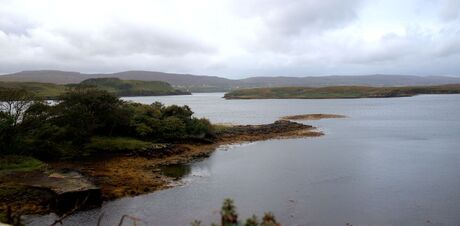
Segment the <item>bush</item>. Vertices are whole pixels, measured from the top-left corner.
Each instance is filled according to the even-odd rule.
[[[221,216],[221,226],[280,226],[273,214],[269,212],[264,214],[261,222],[259,222],[258,217],[254,215],[246,220],[244,224],[238,221],[238,214],[236,210],[236,206],[234,204],[233,200],[229,199],[225,199],[220,212]],[[202,226],[201,221],[196,220],[191,223],[192,226]],[[211,224],[214,226],[219,226],[216,224]]]
[[[122,137],[92,137],[90,143],[86,144],[85,149],[91,151],[116,152],[134,151],[138,150],[142,150],[150,147],[153,145],[151,142],[147,142],[132,138]]]
[[[19,171],[29,171],[44,168],[46,165],[42,162],[34,158],[26,156],[8,155],[6,156],[0,156],[0,173],[4,172]]]
[[[145,139],[164,142],[165,141],[178,141],[189,138],[213,138],[213,128],[210,122],[206,119],[200,119],[192,117],[193,113],[188,106],[181,106],[173,105],[166,107],[162,104],[157,102],[150,105],[146,105],[130,103],[129,106],[133,115],[131,123],[135,132],[137,137]]]

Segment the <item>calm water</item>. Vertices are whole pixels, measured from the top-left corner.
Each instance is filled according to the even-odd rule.
[[[209,158],[178,170],[186,174],[181,180],[183,185],[171,189],[131,198],[126,198],[106,203],[99,209],[83,212],[68,218],[64,225],[95,225],[100,214],[104,212],[103,225],[116,225],[124,213],[143,219],[145,225],[188,225],[193,219],[201,219],[204,223],[219,222],[219,210],[222,200],[227,197],[234,198],[242,218],[272,210],[283,225],[344,225],[349,222],[358,225],[460,225],[460,95],[425,95],[407,98],[334,100],[225,100],[221,98],[223,94],[198,94],[190,96],[125,98],[136,102],[151,103],[156,100],[169,104],[187,104],[200,116],[206,117],[215,122],[256,124],[272,122],[281,116],[297,114],[316,113],[344,114],[351,118],[304,122],[314,125],[327,134],[323,137],[302,139],[274,140],[220,148]],[[42,225],[52,221],[54,214],[29,220],[31,225]]]

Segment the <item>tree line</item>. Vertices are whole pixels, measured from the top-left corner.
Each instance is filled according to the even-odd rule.
[[[52,158],[75,157],[92,154],[97,148],[97,141],[104,140],[103,146],[112,141],[125,144],[130,147],[154,143],[175,142],[180,142],[187,139],[204,140],[212,140],[214,136],[213,127],[207,119],[193,117],[193,111],[187,106],[180,106],[174,105],[166,106],[158,102],[148,105],[125,101],[106,91],[88,87],[76,87],[57,97],[56,101],[50,102],[39,99],[28,91],[19,89],[6,89],[0,90],[0,154],[30,155],[41,158]]]

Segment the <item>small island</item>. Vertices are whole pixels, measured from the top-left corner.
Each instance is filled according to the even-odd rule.
[[[460,84],[449,84],[451,85],[427,86],[416,86],[394,87],[379,87],[357,86],[336,86],[312,88],[310,87],[284,87],[262,88],[240,89],[229,92],[224,95],[224,99],[336,99],[359,98],[377,98],[400,97],[408,97],[423,94],[460,94]]]
[[[108,91],[95,88],[78,86],[70,89],[58,96],[54,104],[36,98],[34,94],[24,90],[12,89],[0,91],[0,203],[0,222],[4,218],[10,219],[25,214],[42,214],[53,212],[65,216],[71,212],[99,206],[104,201],[127,196],[133,196],[170,187],[174,179],[161,171],[161,167],[189,163],[208,156],[219,146],[238,143],[272,139],[315,137],[323,135],[312,126],[286,120],[279,120],[273,123],[258,125],[230,125],[212,124],[207,119],[193,117],[193,111],[187,106],[166,106],[158,102],[148,105],[124,101]]]

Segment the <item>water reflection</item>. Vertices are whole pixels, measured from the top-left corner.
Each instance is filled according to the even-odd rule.
[[[175,180],[179,180],[187,176],[191,173],[191,166],[188,164],[175,164],[171,165],[168,165],[162,166],[159,168],[161,173],[166,176],[169,177],[173,178]]]

